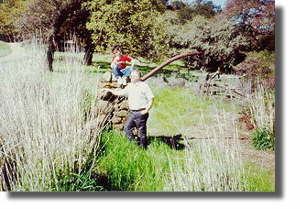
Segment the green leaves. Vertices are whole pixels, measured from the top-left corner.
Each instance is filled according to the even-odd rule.
[[[25,2],[21,0],[7,0],[9,1],[5,1],[5,3],[0,4],[0,34],[4,34],[11,37],[16,35],[17,33],[16,24],[19,17],[22,13],[24,10],[27,3],[25,0]]]
[[[259,150],[264,149],[270,149],[274,151],[275,149],[275,133],[273,133],[273,131],[269,129],[264,127],[265,128],[257,128],[253,134],[252,137],[252,141],[255,148]]]
[[[167,30],[170,37],[170,45],[175,47],[179,49],[196,49],[200,51],[203,51],[204,55],[201,59],[196,60],[199,68],[203,66],[209,68],[213,68],[212,71],[216,71],[218,67],[230,66],[230,65],[240,54],[240,50],[249,44],[247,40],[240,33],[234,25],[229,21],[224,18],[217,16],[213,18],[206,18],[203,16],[196,16],[190,21],[184,24],[173,24],[170,22],[170,25]],[[223,70],[225,71],[230,70],[225,67]],[[170,21],[177,22],[173,20],[175,19],[170,18]]]
[[[99,51],[104,51],[109,47],[115,45],[121,45],[125,52],[133,56],[141,56],[146,58],[155,59],[159,58],[166,48],[166,34],[162,26],[162,23],[157,20],[160,15],[160,12],[163,11],[163,5],[154,0],[141,0],[143,1],[133,0],[128,1],[116,0],[109,1],[101,0],[92,0],[85,4],[91,13],[90,21],[87,24],[87,28],[93,32],[93,39]]]

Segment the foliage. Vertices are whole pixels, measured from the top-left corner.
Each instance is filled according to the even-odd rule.
[[[87,0],[71,0],[67,1],[61,0],[34,0],[29,3],[28,7],[22,15],[19,22],[19,28],[23,33],[25,35],[35,35],[42,36],[42,38],[46,38],[54,32],[56,32],[58,37],[62,38],[83,33],[85,31],[85,22],[87,18],[88,14],[80,5]]]
[[[90,32],[87,30],[85,25],[89,16],[89,12],[81,5],[88,0],[71,0],[67,1],[61,0],[32,0],[29,5],[28,8],[21,17],[19,23],[19,30],[23,32],[24,36],[28,36],[29,38],[36,37],[43,40],[48,45],[47,55],[48,67],[49,71],[53,72],[53,66],[54,52],[58,50],[65,50],[64,43],[65,40],[72,40],[73,46],[76,50],[84,50],[85,54],[83,61],[84,64],[90,65],[92,61],[92,55],[94,50],[94,46],[92,43]]]
[[[173,10],[178,10],[177,13],[179,20],[180,18],[181,23],[185,23],[190,20],[192,20],[195,16],[199,15],[205,17],[210,18],[214,16],[221,10],[219,6],[215,6],[212,1],[208,1],[198,0],[193,3],[194,4],[189,4],[189,5],[180,1],[176,1],[172,3],[171,3]]]
[[[0,40],[10,41],[14,39],[18,34],[18,32],[15,24],[22,13],[25,10],[27,2],[22,0],[8,0],[1,4],[0,5]]]
[[[261,84],[266,88],[271,89],[269,88],[274,89],[275,87],[275,54],[276,53],[265,50],[264,51],[256,52],[251,52],[247,53],[247,55],[246,59],[235,67],[236,73],[238,74],[242,74],[244,75],[246,79],[248,79],[252,81],[253,85],[258,85],[257,80],[259,79]]]
[[[251,41],[249,45],[249,49],[254,50],[264,50],[262,49],[275,50],[275,0],[229,0],[227,3],[223,12],[224,17],[232,19],[238,26],[240,31]]]
[[[274,151],[275,149],[275,136],[273,131],[268,128],[264,127],[262,128],[257,128],[252,135],[252,141],[255,148],[259,150],[264,149],[269,149]]]
[[[263,30],[268,28],[265,27],[270,27],[270,29],[273,29],[275,25],[275,0],[229,0],[225,6],[224,13],[226,15],[230,17],[234,17],[237,18],[238,22],[242,24],[245,24],[254,28],[258,30]]]
[[[7,55],[11,53],[11,48],[10,47],[7,43],[3,42],[0,41],[0,57],[6,56]]]
[[[275,150],[275,121],[275,95],[274,90],[268,89],[262,85],[257,85],[255,89],[252,89],[252,94],[248,97],[247,108],[249,110],[251,117],[251,123],[255,129],[254,130],[251,137],[253,144],[256,149],[268,149]]]
[[[97,50],[101,51],[106,50],[109,46],[118,45],[122,46],[125,52],[135,56],[140,56],[151,59],[159,58],[166,49],[167,46],[165,42],[166,35],[164,32],[164,27],[162,22],[157,21],[157,17],[164,11],[165,7],[159,0],[131,0],[127,1],[119,0],[91,0],[86,5],[91,13],[91,18],[86,27],[93,32],[93,39],[97,46]]]
[[[183,25],[171,25],[168,30],[168,32],[171,38],[170,45],[176,48],[187,49],[195,49],[204,53],[202,56],[188,59],[189,64],[194,66],[196,68],[205,67],[209,71],[216,71],[219,67],[222,72],[227,72],[231,70],[232,66],[243,60],[244,56],[240,51],[242,49],[248,44],[247,40],[236,28],[231,22],[219,16],[209,19],[202,16],[197,16],[191,21]]]

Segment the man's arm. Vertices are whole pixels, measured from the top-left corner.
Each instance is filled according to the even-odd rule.
[[[152,107],[154,98],[153,96],[149,101],[149,102],[145,110],[141,111],[142,114],[145,114],[149,112]]]
[[[127,96],[127,89],[126,88],[122,89],[115,90],[106,88],[102,89],[109,92],[110,92],[115,95],[118,96]]]

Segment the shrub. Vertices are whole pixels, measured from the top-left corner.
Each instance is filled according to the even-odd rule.
[[[263,128],[257,128],[252,135],[252,141],[255,148],[259,150],[264,149],[270,149],[274,151],[275,149],[275,137],[273,131],[265,127]]]
[[[275,87],[275,53],[270,51],[265,50],[265,51],[247,53],[247,56],[245,60],[235,67],[236,72],[239,74],[244,74],[246,78],[246,79],[250,80],[253,84],[253,88],[256,88],[259,84],[263,85],[263,87],[274,89]],[[260,82],[257,81],[259,80]]]

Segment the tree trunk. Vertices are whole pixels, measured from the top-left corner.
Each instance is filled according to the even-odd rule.
[[[83,64],[86,65],[90,65],[92,64],[92,60],[95,47],[93,44],[91,44],[86,47],[85,48],[85,54],[83,60]]]
[[[51,72],[53,72],[53,65],[54,57],[55,47],[53,41],[53,36],[51,36],[48,41],[47,57],[48,69]]]

